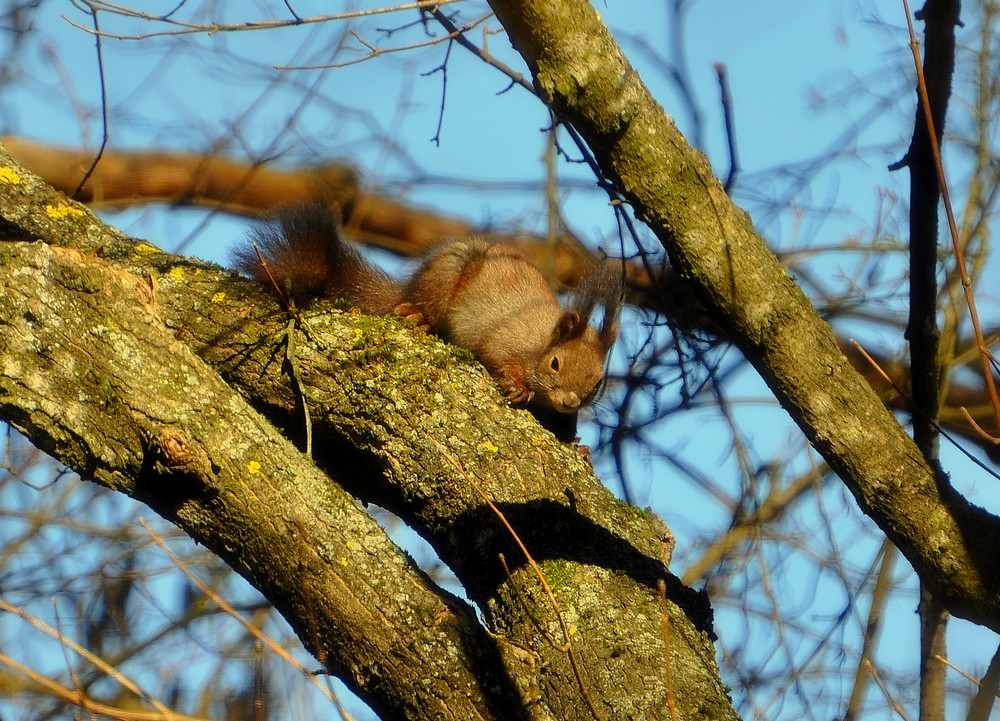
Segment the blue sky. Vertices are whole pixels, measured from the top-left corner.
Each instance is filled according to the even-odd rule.
[[[326,61],[345,26],[300,28],[269,34],[202,35],[142,42],[107,40],[104,48],[110,104],[112,146],[200,150],[221,144],[235,154],[273,150],[281,162],[304,163],[332,157],[353,159],[367,181],[417,203],[485,224],[522,224],[538,231],[545,226],[545,207],[539,192],[496,187],[495,183],[542,182],[547,113],[520,87],[501,94],[508,81],[456,47],[451,54],[440,144],[433,143],[441,107],[442,74],[424,75],[444,60],[443,44],[336,70],[276,72],[269,66]],[[909,139],[912,93],[901,6],[885,0],[839,2],[695,0],[686,14],[685,46],[690,83],[704,116],[704,149],[721,174],[728,158],[713,64],[723,62],[729,71],[743,181],[733,196],[753,214],[765,236],[781,249],[809,242],[831,244],[871,228],[884,193],[905,197],[906,174],[888,174],[885,166],[904,152]],[[98,90],[93,38],[62,21],[60,13],[84,20],[68,2],[48,1],[36,20],[49,49],[35,41],[25,51],[25,66],[38,82],[5,92],[2,131],[74,146],[99,139]],[[242,233],[246,223],[193,210],[167,212],[155,207],[108,214],[109,221],[167,248],[179,245],[209,260],[224,262],[227,245]],[[642,53],[637,37],[662,48],[669,22],[663,2],[598,2],[598,8],[661,103],[686,133],[692,133],[674,87]],[[725,521],[696,490],[672,482],[674,471],[653,459],[635,456],[628,463],[650,503],[674,529],[681,546]],[[752,372],[743,371],[734,394],[756,456],[778,455],[795,444],[797,432]],[[723,424],[717,415],[696,413],[661,425],[662,442],[712,476],[733,478],[734,462],[717,447]],[[590,241],[613,247],[616,223],[604,197],[581,166],[562,163],[559,176],[575,180],[563,194],[563,210],[573,229]],[[772,218],[760,205],[760,195],[781,194],[788,181],[768,172],[781,165],[824,155],[833,149],[843,157],[812,175],[808,191],[794,196],[803,209]],[[893,610],[895,648],[884,651],[893,664],[910,671],[916,655],[915,599],[903,596]],[[994,635],[956,622],[955,663],[969,667],[984,663],[996,642]],[[963,490],[975,487],[976,501],[1000,509],[996,483],[946,449],[946,460]],[[856,145],[839,146],[845,127],[861,121],[884,88],[903,88],[883,117],[867,125]],[[810,267],[834,284],[845,284],[856,271],[856,256],[830,256]],[[856,514],[841,519],[844,549],[863,559],[875,553],[855,532],[866,523]],[[844,599],[820,582],[820,600],[803,605],[811,615],[834,614]],[[490,36],[490,50],[512,65],[524,69],[502,35]],[[376,27],[403,21],[385,18],[355,25],[366,41],[379,41]],[[866,342],[900,348],[900,334],[867,330]],[[282,2],[223,5],[231,16],[268,6],[279,15]],[[816,500],[816,509],[840,500],[843,490],[832,487]],[[805,202],[833,206],[820,221]],[[726,635],[731,612],[720,609],[720,633]],[[297,3],[302,15],[330,3]],[[301,110],[302,99],[315,82],[320,90]],[[341,38],[349,49],[344,58],[361,50],[352,38]],[[812,589],[791,588],[788,595],[809,595]],[[815,459],[803,454],[798,471]],[[383,47],[397,43],[396,36],[379,42]],[[400,150],[386,150],[388,137]],[[275,91],[260,100],[269,83]],[[734,620],[730,638],[741,632]]]

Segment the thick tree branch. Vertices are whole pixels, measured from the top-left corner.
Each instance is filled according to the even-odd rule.
[[[156,202],[213,208],[236,215],[258,216],[280,207],[321,200],[343,213],[345,230],[352,239],[409,255],[421,255],[443,238],[464,237],[478,230],[466,221],[404,203],[380,193],[364,191],[355,168],[343,160],[308,166],[280,166],[273,162],[245,162],[220,154],[186,153],[170,150],[125,151],[109,148],[76,199],[95,207],[125,207]],[[57,189],[69,194],[77,187],[94,155],[83,149],[49,145],[13,136],[3,136],[0,141],[19,162]],[[563,254],[579,254],[583,251],[571,236],[562,236]]]
[[[321,198],[334,205],[343,204],[347,234],[355,241],[386,249],[407,257],[419,256],[444,237],[463,236],[475,230],[469,223],[401,203],[377,194],[360,192],[353,171],[335,162],[319,168],[290,168],[274,171],[233,160],[155,151],[122,154],[109,149],[95,171],[92,182],[100,186],[103,202],[126,206],[162,198],[173,204],[209,205],[234,213],[259,213],[281,202],[297,203]],[[718,326],[710,321],[687,281],[667,267],[651,278],[647,266],[634,262],[626,264],[631,304],[661,313],[677,328],[725,340]],[[969,425],[959,408],[966,407],[980,427],[997,435],[992,410],[986,390],[952,382],[942,404],[941,423],[950,430],[962,434],[967,442],[976,444],[995,462],[1000,462],[1000,448],[988,442]],[[19,138],[3,138],[9,152],[55,188],[69,193],[75,186],[87,155],[79,150],[38,144]],[[551,266],[556,283],[573,287],[591,257],[579,241],[565,233],[554,249],[540,236],[492,236],[518,247],[543,267]],[[890,408],[913,413],[911,404],[888,387],[879,373],[842,338],[838,342],[853,366],[861,373]],[[878,358],[883,369],[891,370],[896,385],[911,394],[908,368],[896,367],[894,359]],[[240,187],[252,176],[262,184],[253,198],[245,197],[237,203],[222,201],[240,193]],[[162,192],[165,181],[176,184],[169,193]],[[314,184],[306,181],[321,175],[325,182]],[[259,208],[249,207],[250,200],[263,203]],[[136,179],[161,178],[137,183]]]
[[[399,716],[399,709],[416,704],[453,719],[514,717],[521,704],[501,661],[499,646],[480,627],[471,608],[434,586],[392,543],[355,501],[327,479],[180,342],[165,324],[148,281],[80,253],[36,243],[0,243],[0,306],[6,310],[0,325],[0,413],[42,448],[90,479],[143,501],[218,554],[259,588],[287,618],[304,642],[332,673],[342,676],[376,708]]]
[[[603,170],[663,243],[675,268],[692,283],[704,305],[762,375],[782,404],[853,493],[864,511],[883,529],[952,612],[1000,630],[1000,562],[995,552],[1000,536],[998,520],[946,488],[941,488],[912,441],[838,350],[835,337],[754,230],[749,217],[728,199],[703,156],[692,150],[634,72],[591,5],[581,0],[490,0],[492,6],[532,73],[536,89],[563,121],[572,123],[591,146]]]
[[[470,477],[487,489],[544,569],[564,615],[576,631],[571,639],[587,692],[607,718],[666,719],[666,683],[683,703],[681,718],[735,718],[715,667],[710,615],[703,600],[667,573],[659,554],[669,535],[647,516],[614,500],[572,449],[554,441],[527,413],[504,408],[493,383],[478,364],[458,363],[445,346],[389,320],[379,320],[318,308],[308,315],[309,333],[299,340],[298,365],[312,412],[318,460],[359,497],[379,502],[403,516],[438,549],[484,612],[493,629],[512,641],[471,641],[478,654],[456,640],[451,651],[440,650],[442,668],[420,674],[407,665],[359,666],[373,688],[397,684],[396,672],[436,679],[427,693],[450,693],[452,674],[473,671],[500,684],[470,693],[470,705],[486,718],[518,718],[543,709],[563,719],[591,718],[566,654],[539,635],[529,616],[548,629],[554,614],[510,537],[472,488]],[[154,277],[157,330],[169,327],[285,428],[302,427],[279,360],[286,317],[259,288],[224,271],[188,263],[145,246],[126,253],[123,241],[116,256],[121,269]],[[272,597],[309,645],[340,628],[318,625],[310,583],[301,566],[270,564],[264,548],[304,545],[303,553],[342,547],[300,530],[299,515],[316,513],[298,484],[255,487],[256,477],[240,478],[240,489],[224,493],[191,476],[182,484],[135,480],[155,465],[150,451],[138,444],[117,488],[130,490],[173,519],[215,549]],[[91,246],[101,223],[87,211],[62,201],[72,212],[48,228],[25,209],[19,224],[46,239]],[[75,456],[17,411],[17,388],[10,391],[7,417],[88,477],[99,477],[84,442]],[[238,446],[242,455],[232,466],[206,464],[216,475],[244,472],[251,453],[260,452],[262,472],[299,477],[287,458],[263,452],[273,444],[250,439]],[[456,611],[435,596],[442,613],[419,616],[433,644],[443,620],[467,641],[476,637]],[[73,332],[84,351],[109,359],[92,373],[98,384],[128,359],[88,345],[90,322]],[[383,698],[399,717],[418,718],[433,706]],[[202,454],[200,430],[212,419],[198,414],[184,437],[188,446]],[[384,639],[385,653],[407,656],[411,641],[396,634]],[[0,215],[9,200],[15,210],[23,199],[16,186],[0,183]],[[666,674],[660,618],[669,613],[671,663]],[[75,255],[76,273],[88,278],[105,263]],[[130,382],[154,392],[164,388],[162,370]],[[254,498],[263,516],[232,520],[246,509],[245,498]],[[273,575],[300,586],[286,602]],[[117,405],[138,408],[136,399],[119,400],[114,382],[107,391]],[[321,553],[330,574],[344,555]],[[327,659],[333,668],[351,667],[352,655]],[[0,156],[0,166],[28,178],[12,159]],[[191,392],[186,375],[165,386]],[[210,407],[231,410],[233,401],[220,396]],[[214,537],[216,524],[235,524],[236,529]],[[665,610],[657,588],[662,581],[669,591]],[[378,619],[382,600],[373,600],[369,612]],[[528,703],[507,682],[515,677]],[[197,361],[189,355],[180,357],[182,369]],[[81,420],[78,413],[65,421],[68,429]],[[96,274],[86,286],[104,286]],[[73,392],[72,373],[62,382]],[[504,574],[501,553],[511,571]],[[399,594],[384,601],[399,604]]]

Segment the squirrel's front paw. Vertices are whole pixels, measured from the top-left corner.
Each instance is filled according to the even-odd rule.
[[[527,406],[534,396],[534,392],[528,389],[522,385],[506,389],[502,389],[508,401],[512,406],[519,407]]]
[[[421,307],[417,304],[410,301],[404,301],[395,306],[393,313],[405,320],[412,322],[419,328],[425,331],[430,331],[430,326]]]
[[[502,370],[497,374],[496,379],[502,392],[512,406],[526,406],[533,398],[535,394],[520,378],[515,376],[504,370]]]

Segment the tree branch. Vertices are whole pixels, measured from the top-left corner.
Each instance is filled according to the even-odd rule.
[[[778,399],[855,496],[862,509],[883,529],[953,613],[1000,630],[1000,566],[995,551],[1000,535],[998,520],[948,489],[941,489],[911,440],[837,348],[835,336],[754,231],[750,218],[727,198],[704,157],[692,150],[637,76],[590,4],[577,0],[494,0],[490,3],[519,53],[526,60],[540,95],[564,122],[572,123],[591,146],[604,171],[665,246],[675,269],[692,283],[703,304],[761,374]]]
[[[302,424],[280,362],[286,316],[259,287],[214,267],[192,264],[139,243],[128,253],[122,240],[116,255],[119,271],[106,268],[106,261],[47,250],[64,261],[59,274],[81,276],[90,302],[103,302],[108,277],[125,276],[132,296],[115,295],[104,308],[114,319],[83,321],[68,334],[88,357],[107,359],[90,371],[103,396],[73,386],[81,362],[64,362],[59,385],[80,396],[56,433],[35,418],[16,384],[4,393],[3,415],[79,472],[137,496],[212,548],[266,593],[304,639],[334,670],[358,672],[354,682],[376,707],[406,718],[424,718],[438,707],[423,694],[450,694],[460,673],[474,673],[478,680],[454,718],[522,718],[541,707],[564,719],[592,718],[567,655],[537,634],[529,616],[544,628],[555,619],[522,555],[464,476],[474,477],[485,488],[540,564],[564,614],[576,631],[571,639],[586,691],[608,718],[666,718],[659,583],[667,588],[673,690],[678,699],[697,699],[697,718],[735,718],[715,666],[710,613],[704,600],[668,573],[658,555],[668,535],[660,523],[614,499],[572,448],[558,443],[525,412],[505,408],[491,379],[478,364],[457,361],[446,347],[398,323],[319,308],[305,314],[310,329],[298,343],[297,361],[313,418],[317,461],[353,493],[394,510],[433,544],[483,611],[496,637],[489,636],[430,587],[427,607],[410,605],[402,588],[374,599],[336,575],[342,561],[371,548],[373,565],[358,571],[358,581],[382,587],[377,557],[384,546],[351,536],[325,538],[323,528],[341,528],[340,514],[354,508],[303,467],[292,462],[274,437],[241,436],[237,422],[251,411],[201,370],[198,359],[170,339],[169,327],[283,428],[296,429]],[[123,389],[115,379],[136,363],[129,349],[91,345],[95,327],[121,327],[117,317],[143,287],[156,289],[144,320],[166,350],[157,367],[143,362]],[[160,478],[158,445],[127,423],[147,399],[139,393],[178,393],[164,412],[206,473]],[[352,633],[318,614],[359,610],[326,589],[345,584],[378,625],[383,615],[417,608],[410,637],[360,625],[368,646],[355,649],[367,660],[356,661],[339,636]],[[63,201],[73,212],[47,228],[26,210],[17,226],[39,228],[42,239],[93,246],[101,224],[87,210]],[[93,401],[131,410],[107,428],[103,447],[75,426],[94,419]],[[112,445],[117,432],[130,452],[125,468],[90,451]],[[0,215],[23,200],[17,185],[0,183]],[[422,643],[439,659],[419,672],[406,661],[416,652],[426,665]],[[304,554],[317,568],[301,560],[271,560],[278,549]],[[0,167],[33,182],[9,156],[0,156]],[[121,341],[148,330],[137,321],[121,331]],[[510,685],[513,678],[523,679],[538,695]],[[201,448],[218,433],[227,446]],[[187,402],[196,402],[199,413],[181,413]],[[199,391],[210,384],[217,395],[204,399]],[[56,325],[55,315],[45,315],[43,326]],[[253,460],[261,465],[256,474],[246,472]],[[157,278],[149,287],[138,277]]]
[[[0,306],[8,311],[0,325],[0,413],[41,448],[88,478],[143,501],[219,555],[264,593],[328,670],[346,679],[376,710],[397,712],[408,706],[443,709],[442,697],[448,689],[447,719],[514,717],[521,704],[501,661],[499,645],[484,632],[469,607],[432,584],[352,499],[324,476],[183,345],[166,326],[146,280],[77,252],[34,243],[0,243],[0,266],[6,280],[0,287]]]

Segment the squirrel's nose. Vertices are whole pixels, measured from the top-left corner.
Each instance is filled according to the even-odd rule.
[[[577,393],[569,392],[562,400],[564,407],[569,410],[575,410],[581,405],[581,401]]]

